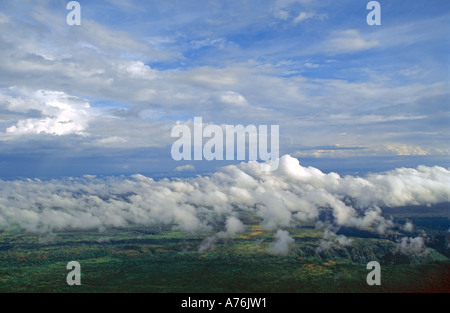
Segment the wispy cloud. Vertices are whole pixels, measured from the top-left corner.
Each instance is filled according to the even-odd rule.
[[[413,154],[448,155],[449,145],[448,74],[446,70],[447,50],[444,39],[448,15],[445,7],[427,5],[426,15],[408,10],[406,1],[397,3],[406,13],[376,29],[365,24],[366,6],[359,12],[353,3],[345,2],[336,10],[324,2],[283,0],[261,3],[181,2],[175,5],[164,2],[128,2],[124,4],[112,0],[82,4],[83,20],[81,27],[70,27],[65,22],[65,7],[57,1],[14,3],[0,3],[0,158],[6,160],[5,168],[19,168],[9,153],[14,150],[28,156],[31,146],[35,155],[42,155],[51,140],[54,157],[65,159],[62,151],[71,147],[81,155],[96,152],[99,158],[116,149],[140,159],[150,154],[139,149],[153,149],[151,155],[160,155],[160,161],[165,162],[168,155],[156,149],[170,150],[170,128],[178,121],[185,122],[196,116],[203,116],[205,123],[226,124],[278,124],[281,130],[281,148],[292,155],[306,147],[330,146],[367,147],[354,153],[374,156]],[[350,151],[317,149],[315,156],[342,155]]]
[[[294,18],[293,21],[294,24],[297,24],[301,22],[305,21],[309,19],[315,19],[322,20],[327,18],[328,16],[328,15],[323,13],[307,12],[300,12],[297,17]]]
[[[188,171],[194,171],[195,169],[195,167],[193,165],[189,164],[188,165],[184,165],[176,167],[175,170],[175,171],[179,172]]]
[[[338,31],[332,33],[331,37],[324,45],[324,51],[329,54],[334,55],[332,54],[347,53],[352,53],[367,50],[379,46],[379,42],[376,40],[368,40],[363,37],[357,29],[350,29],[346,30]]]

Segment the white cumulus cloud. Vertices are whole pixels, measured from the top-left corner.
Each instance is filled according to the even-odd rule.
[[[41,116],[37,117],[19,119],[16,124],[11,126],[6,129],[6,133],[18,135],[29,134],[50,134],[58,136],[72,134],[84,134],[90,120],[92,112],[90,105],[87,101],[74,97],[69,96],[62,92],[43,90],[39,90],[29,95],[23,93],[22,98],[16,99],[7,98],[7,107],[12,110],[16,110],[20,112],[31,110],[39,112]]]
[[[450,202],[450,170],[440,167],[429,167],[421,166],[416,169],[402,168],[387,172],[372,174],[362,177],[348,176],[342,177],[335,173],[326,174],[315,168],[301,166],[296,158],[286,155],[281,158],[279,170],[273,172],[261,171],[261,163],[251,162],[225,167],[210,175],[185,178],[155,180],[141,175],[126,177],[104,177],[87,176],[65,179],[0,181],[0,230],[18,228],[35,233],[47,233],[70,229],[90,230],[133,225],[173,225],[175,229],[188,232],[213,231],[217,233],[216,238],[231,237],[245,231],[245,216],[254,215],[261,219],[261,226],[270,229],[294,226],[304,222],[319,221],[322,212],[328,216],[329,229],[336,229],[342,226],[358,228],[384,234],[392,230],[395,225],[393,221],[383,216],[382,207]],[[348,238],[330,233],[323,239],[339,245],[347,245],[351,243]],[[409,240],[399,243],[403,250],[417,246],[418,239]],[[276,250],[289,242],[287,234],[280,232]]]
[[[295,242],[295,241],[290,235],[289,237],[289,232],[282,230],[278,230],[275,235],[274,240],[274,241],[268,248],[268,252],[275,255],[287,255],[292,248]]]

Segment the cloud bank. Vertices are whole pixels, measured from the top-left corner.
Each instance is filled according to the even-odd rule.
[[[251,214],[257,216],[263,228],[272,229],[294,226],[306,222],[317,222],[320,218],[333,227],[345,226],[369,230],[384,234],[394,227],[392,220],[383,217],[381,207],[439,203],[450,201],[450,170],[440,167],[400,168],[389,172],[370,174],[364,177],[347,176],[343,177],[335,173],[326,174],[315,168],[301,166],[298,160],[286,154],[280,160],[279,170],[272,172],[263,171],[261,163],[251,162],[228,166],[208,176],[199,176],[191,178],[154,180],[141,175],[99,178],[94,176],[43,181],[36,179],[5,181],[0,180],[0,230],[19,228],[32,233],[44,234],[65,230],[92,230],[135,225],[167,225],[186,232],[214,231],[221,233],[220,237],[231,237],[245,230],[245,216]],[[331,234],[327,240],[336,241],[340,244],[347,244],[344,239]],[[408,250],[416,241],[408,241],[401,244]]]

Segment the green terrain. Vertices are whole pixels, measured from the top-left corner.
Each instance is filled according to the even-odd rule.
[[[424,212],[417,208],[410,208],[408,217],[404,216],[405,210],[385,210],[386,214],[400,223],[406,220],[413,221],[417,232],[427,233],[426,253],[414,254],[403,254],[396,250],[396,240],[400,234],[381,237],[368,231],[343,228],[336,234],[344,234],[353,240],[351,245],[334,247],[325,251],[317,251],[324,233],[310,225],[301,225],[286,229],[295,242],[288,255],[272,255],[266,251],[273,240],[276,230],[262,229],[251,216],[245,221],[248,226],[246,232],[231,238],[218,238],[213,248],[199,253],[199,247],[205,238],[215,234],[191,234],[175,231],[170,227],[135,227],[90,232],[68,231],[47,235],[28,234],[18,230],[11,230],[0,233],[0,292],[140,292],[163,293],[285,292],[450,292],[449,226],[448,205],[443,205]],[[78,261],[81,266],[81,286],[69,286],[66,282],[67,271],[66,266],[69,261]],[[366,277],[370,271],[365,268],[369,261],[378,261],[381,265],[381,286],[369,286],[366,282]]]

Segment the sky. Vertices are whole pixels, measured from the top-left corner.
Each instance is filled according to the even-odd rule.
[[[325,172],[362,173],[423,165],[449,167],[450,139],[449,81],[450,3],[444,0],[381,1],[381,25],[367,25],[367,1],[315,1],[311,0],[237,1],[81,1],[81,25],[67,25],[67,1],[57,0],[29,1],[0,1],[0,180],[32,178],[48,179],[89,175],[145,175],[157,178],[213,173],[223,166],[240,163],[236,161],[173,161],[170,149],[176,139],[171,137],[172,127],[181,124],[191,125],[195,117],[202,117],[204,124],[225,125],[280,125],[279,154],[297,158],[301,164],[314,166]]]
[[[212,1],[80,1],[80,25],[68,25],[67,0],[0,1],[0,230],[19,229],[38,234],[44,243],[56,232],[71,229],[104,231],[109,228],[133,225],[167,225],[186,232],[210,232],[198,251],[209,251],[218,240],[246,231],[245,215],[256,214],[263,228],[277,230],[268,253],[286,255],[295,241],[285,229],[298,224],[316,222],[315,227],[325,232],[319,249],[350,245],[352,240],[336,233],[342,226],[370,230],[380,235],[402,234],[398,249],[405,251],[424,250],[427,235],[417,231],[410,220],[401,226],[383,213],[383,207],[418,205],[431,206],[450,202],[450,130],[449,89],[450,2],[442,0],[412,1],[380,1],[381,25],[367,25],[367,1],[260,0]],[[204,125],[225,129],[227,125],[279,126],[279,168],[275,171],[265,171],[266,163],[235,159],[222,161],[190,160],[175,161],[172,154],[174,128],[186,126],[195,131],[200,117]]]

